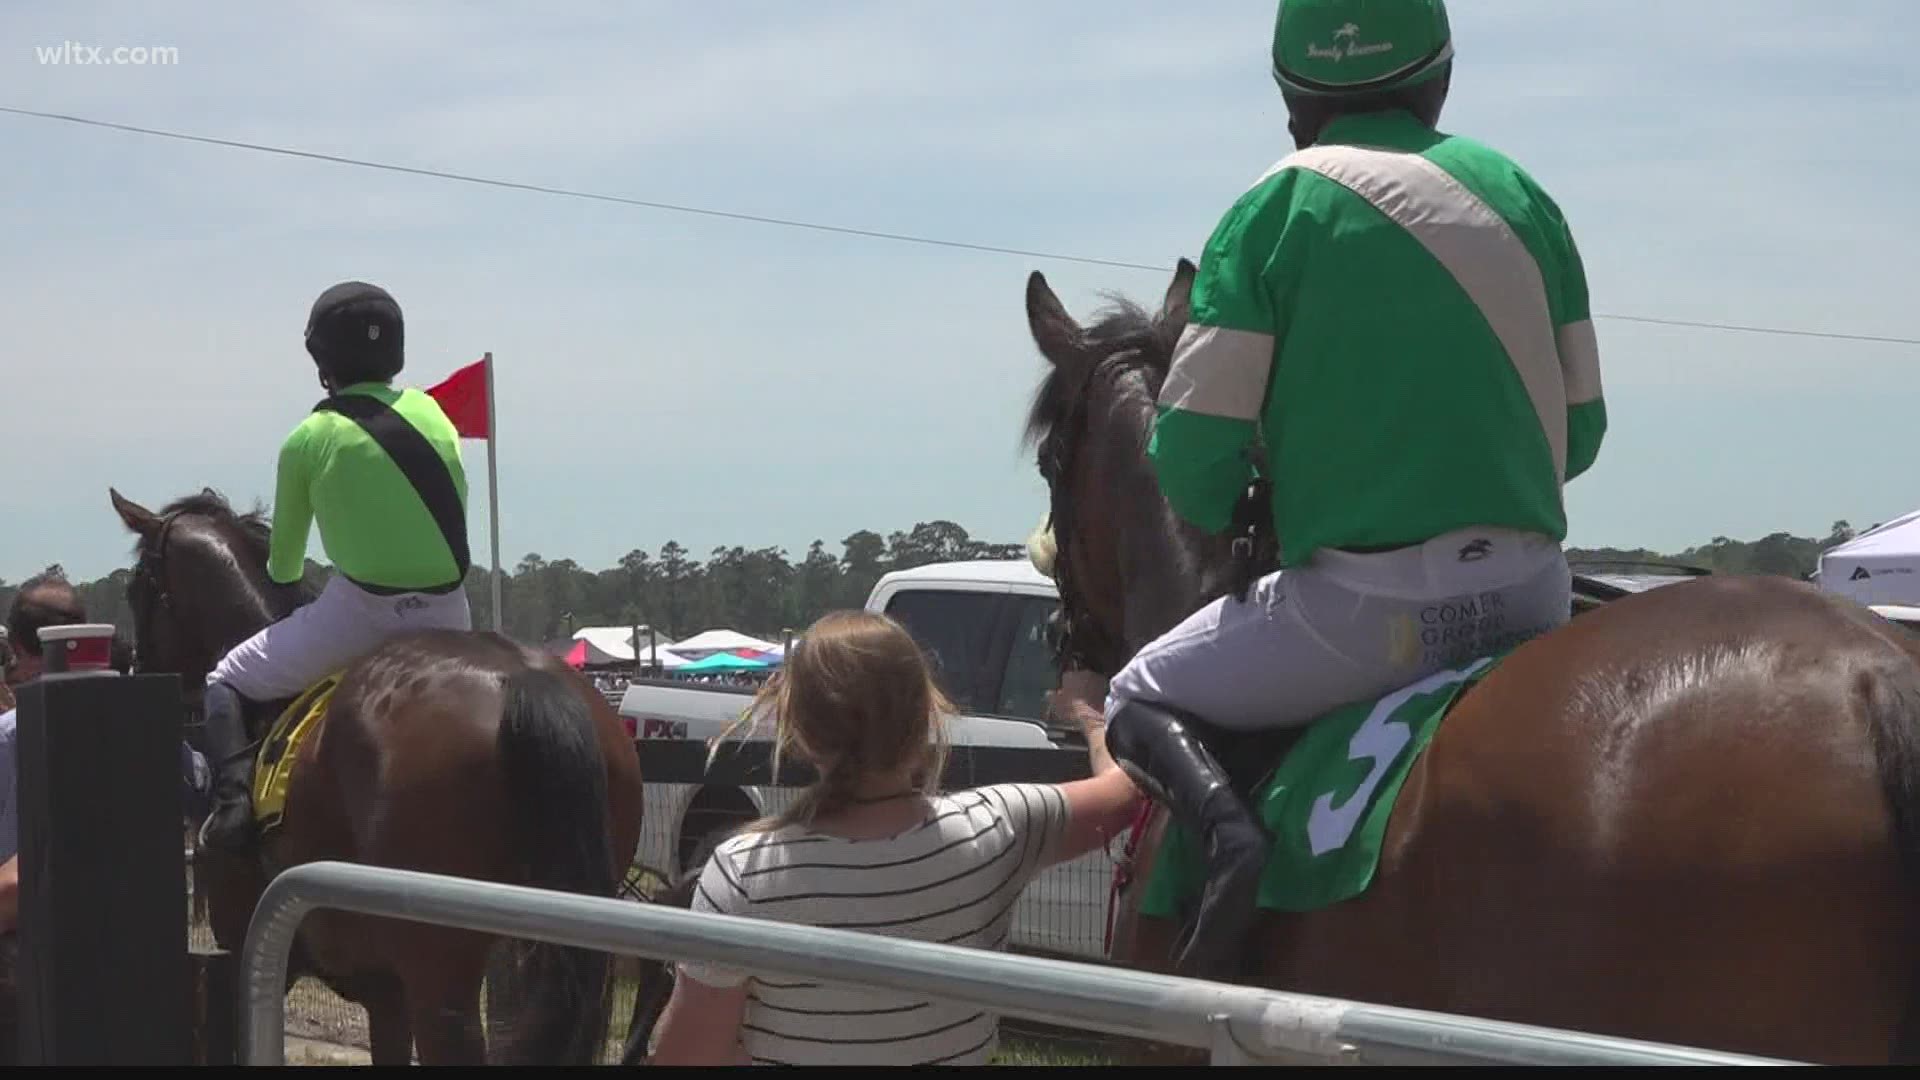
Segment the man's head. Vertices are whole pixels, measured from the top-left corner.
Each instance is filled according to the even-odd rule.
[[[313,306],[305,332],[306,349],[316,364],[322,385],[331,392],[359,382],[388,382],[404,368],[404,321],[398,304],[386,290],[364,282],[352,281],[336,284],[322,293]]]
[[[1272,53],[1273,74],[1289,107],[1291,132],[1301,149],[1313,144],[1327,124],[1340,116],[1395,109],[1409,111],[1429,126],[1436,126],[1450,86],[1453,46],[1445,0],[1280,0],[1276,16]]]
[[[66,579],[55,574],[43,574],[31,578],[19,587],[5,619],[13,662],[7,673],[7,682],[16,684],[25,682],[40,675],[43,665],[39,633],[44,627],[87,623],[86,611],[78,593]]]

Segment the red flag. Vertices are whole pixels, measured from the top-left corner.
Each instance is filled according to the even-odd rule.
[[[490,433],[488,399],[488,361],[483,359],[457,370],[445,380],[425,391],[439,403],[462,438],[487,439]]]

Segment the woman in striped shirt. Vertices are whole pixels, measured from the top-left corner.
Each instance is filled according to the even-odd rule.
[[[922,652],[903,628],[881,614],[847,612],[828,615],[813,626],[755,705],[771,705],[777,754],[796,753],[820,776],[785,813],[750,826],[717,847],[700,875],[692,909],[997,950],[1006,946],[1014,901],[1034,875],[1051,864],[1083,855],[1127,827],[1140,795],[1105,751],[1100,710],[1106,691],[1098,676],[1070,672],[1058,696],[1087,732],[1091,778],[1064,784],[1007,784],[936,794],[945,754],[939,717],[955,712],[936,687]],[[672,997],[662,1015],[650,1064],[985,1064],[997,1046],[997,1017],[989,1012],[907,994],[788,978],[766,978],[709,964],[681,963]]]

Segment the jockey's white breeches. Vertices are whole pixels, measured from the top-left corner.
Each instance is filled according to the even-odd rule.
[[[259,702],[294,697],[320,679],[345,667],[351,660],[398,634],[425,629],[471,630],[471,615],[464,588],[440,595],[418,593],[384,596],[367,592],[336,572],[315,600],[233,648],[211,671],[206,682],[227,681],[239,694]]]
[[[1214,601],[1141,650],[1113,679],[1106,708],[1110,720],[1126,700],[1143,700],[1184,711],[1223,729],[1244,731],[1305,724],[1341,705],[1378,698],[1439,671],[1459,667],[1562,625],[1570,618],[1571,573],[1560,545],[1546,537],[1500,529],[1470,529],[1444,535],[1417,546],[1384,553],[1319,552],[1309,564],[1270,575],[1257,582],[1244,602],[1229,597]]]

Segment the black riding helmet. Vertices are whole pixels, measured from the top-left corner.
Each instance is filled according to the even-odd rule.
[[[404,323],[399,305],[384,288],[353,280],[334,285],[321,294],[313,306],[305,332],[306,348],[319,370],[322,383],[331,391],[360,382],[387,382],[399,374],[404,367]]]

